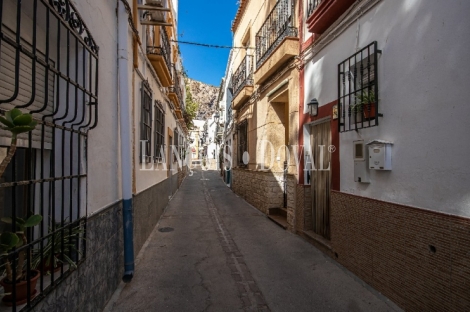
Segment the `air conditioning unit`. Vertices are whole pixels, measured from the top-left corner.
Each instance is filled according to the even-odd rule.
[[[146,5],[154,6],[163,7],[164,3],[164,0],[146,0]]]
[[[151,17],[150,18],[150,22],[159,22],[164,23],[166,22],[166,18],[165,11],[159,10],[153,10],[149,9],[147,12],[147,16]],[[166,8],[166,0],[146,0],[146,6],[150,7],[161,8]]]

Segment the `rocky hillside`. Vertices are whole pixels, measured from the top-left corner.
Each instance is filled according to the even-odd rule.
[[[199,105],[198,111],[195,119],[200,120],[204,120],[209,117],[215,112],[215,108],[217,104],[217,99],[219,88],[188,78],[188,80],[191,92],[193,98]]]

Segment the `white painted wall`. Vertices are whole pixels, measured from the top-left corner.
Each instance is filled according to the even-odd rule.
[[[99,106],[98,111],[99,121],[97,127],[89,132],[88,147],[88,176],[87,180],[88,188],[88,213],[91,214],[121,199],[119,154],[119,140],[117,94],[117,34],[116,1],[73,1],[76,7],[100,49],[99,54]]]
[[[378,127],[340,134],[341,191],[382,200],[470,217],[470,168],[469,164],[470,142],[468,135],[470,128],[470,107],[468,103],[468,74],[470,70],[468,58],[470,48],[469,21],[470,2],[463,0],[399,0],[393,1],[381,1],[369,11],[364,13],[360,18],[317,54],[305,67],[305,99],[316,97],[321,105],[337,100],[337,65],[356,51],[356,37],[358,33],[358,48],[363,47],[374,41],[378,41],[378,48],[383,50],[378,62],[379,90],[379,112],[384,114]],[[353,168],[353,141],[361,138],[365,140],[382,139],[394,142],[392,153],[392,172],[370,171],[371,184],[354,183]]]
[[[73,1],[100,48],[99,55],[99,122],[97,128],[89,132],[88,153],[88,212],[93,213],[113,203],[122,198],[120,190],[120,165],[119,140],[117,96],[117,61],[116,57],[117,51],[117,24],[115,12],[117,1],[94,1]],[[129,103],[134,103],[134,114],[135,178],[136,194],[161,182],[167,178],[167,172],[160,170],[143,171],[139,162],[139,152],[141,101],[141,84],[142,80],[132,66],[132,45],[128,46],[129,72],[134,74],[135,82],[129,81],[129,87],[134,89],[134,98],[129,98]],[[165,105],[165,141],[168,145],[168,128],[174,130],[177,125],[176,119],[169,106],[167,97],[162,91],[145,59],[145,55],[140,49],[139,54],[139,70],[150,85],[153,93],[153,99],[160,99]],[[177,16],[177,0],[171,0],[175,16]],[[129,37],[133,36],[129,27]],[[151,147],[153,148],[153,132]],[[173,163],[173,168],[176,168],[176,163]],[[154,115],[152,110],[152,124]],[[143,30],[140,26],[136,29]],[[176,170],[171,173],[177,174]],[[144,40],[145,36],[140,36]]]

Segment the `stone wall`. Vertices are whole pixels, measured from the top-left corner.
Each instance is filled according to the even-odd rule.
[[[470,311],[470,219],[371,199],[333,191],[331,195],[331,245],[337,261],[366,282],[406,310],[413,311]]]
[[[296,207],[296,186],[297,182],[295,176],[291,175],[288,175],[287,180],[287,216],[288,230],[295,233],[296,213],[295,215]]]
[[[87,222],[86,237],[86,260],[31,310],[36,311],[69,311],[73,312],[92,311],[101,311],[114,292],[121,280],[123,272],[123,250],[122,213],[122,204],[120,203],[112,206],[99,213],[88,218]]]
[[[232,190],[252,205],[267,215],[270,208],[280,208],[284,207],[283,187],[283,172],[270,172],[250,170],[235,168],[232,171]],[[296,216],[296,186],[297,182],[294,175],[287,175],[287,222],[289,231],[295,232]]]
[[[232,169],[233,175],[233,179],[232,188],[235,193],[243,198],[252,205],[267,215],[269,208],[278,208],[283,207],[283,194],[282,183],[283,173],[265,172],[235,168]]]

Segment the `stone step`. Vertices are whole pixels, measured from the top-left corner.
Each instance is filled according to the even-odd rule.
[[[277,215],[268,215],[268,218],[278,225],[285,229],[287,229],[287,225],[288,226],[286,217],[281,216]]]
[[[285,218],[287,218],[287,209],[285,208],[269,208],[268,210],[268,214],[271,215],[276,215],[281,216]]]

